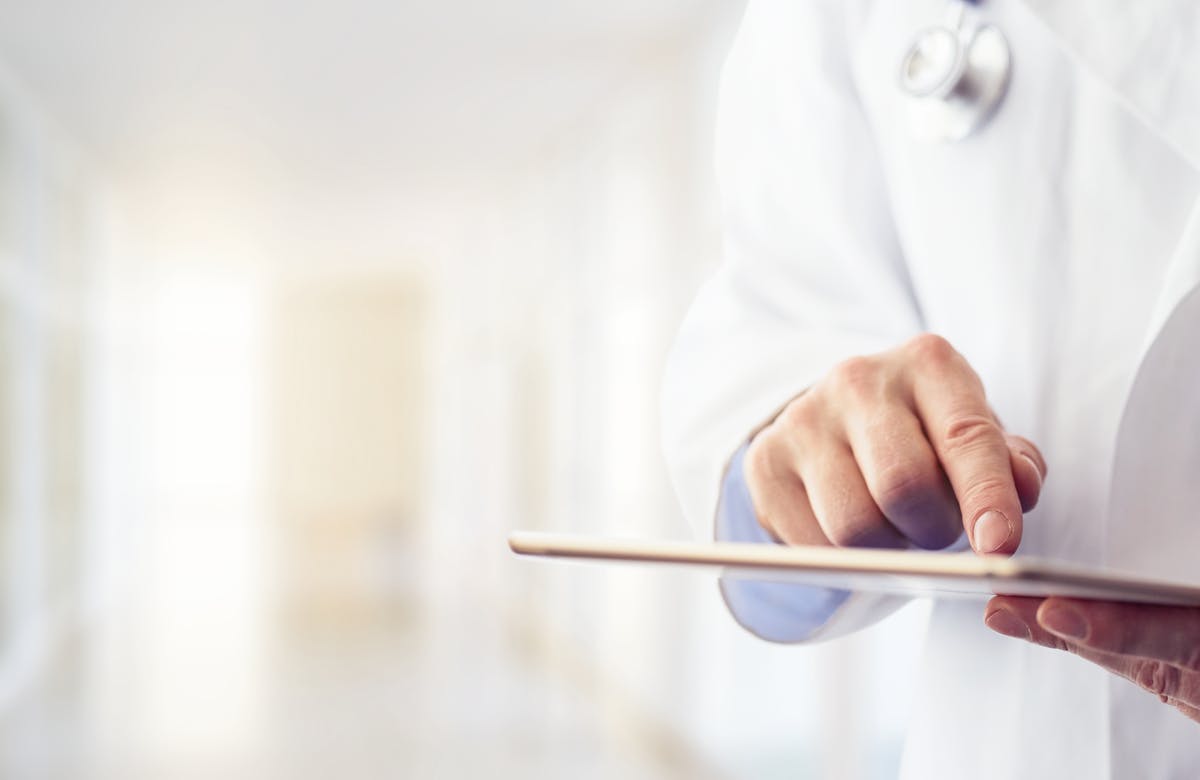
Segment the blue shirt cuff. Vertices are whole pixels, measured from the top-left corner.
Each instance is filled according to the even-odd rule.
[[[805,640],[826,623],[850,595],[849,591],[787,583],[721,577],[720,585],[725,601],[738,623],[757,636],[770,641],[783,642],[796,642]],[[724,477],[716,521],[716,537],[718,541],[772,544],[776,542],[758,521],[744,475],[744,459],[748,445],[743,445],[735,454]]]

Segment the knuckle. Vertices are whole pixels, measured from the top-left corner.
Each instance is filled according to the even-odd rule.
[[[956,450],[968,450],[1003,442],[1003,433],[998,424],[989,416],[977,413],[954,415],[943,424],[943,438],[947,447]]]
[[[854,547],[875,546],[888,536],[886,522],[874,505],[845,509],[841,521],[827,530],[826,535],[835,547]]]
[[[885,468],[876,478],[877,491],[880,507],[886,515],[890,516],[894,513],[901,513],[928,503],[930,496],[939,489],[939,477],[933,470],[923,464],[899,463]]]
[[[860,356],[847,359],[836,365],[828,375],[830,389],[840,397],[846,397],[850,399],[876,398],[882,385],[879,367],[876,360],[870,357]]]
[[[1044,637],[1037,640],[1038,644],[1064,652],[1079,655],[1079,648],[1073,646],[1065,640],[1053,635],[1046,634]]]
[[[866,524],[854,522],[841,524],[827,531],[828,536],[833,545],[839,547],[856,547],[863,546],[864,541],[872,536],[871,530]]]
[[[1139,661],[1135,670],[1135,678],[1138,685],[1162,699],[1173,698],[1178,690],[1181,674],[1180,670],[1162,661],[1151,659]]]
[[[1035,461],[1041,467],[1043,458],[1039,448],[1029,439],[1023,436],[1013,434],[1005,433],[1005,437],[1010,447],[1015,451]]]
[[[906,347],[913,358],[919,363],[934,366],[944,366],[959,359],[959,355],[947,339],[934,333],[923,333],[914,337],[907,342]]]
[[[817,429],[821,424],[823,413],[821,407],[813,393],[806,393],[790,401],[777,420],[767,431],[783,429],[795,433]]]
[[[1012,452],[1029,460],[1035,467],[1040,475],[1045,476],[1047,469],[1045,460],[1039,449],[1028,439],[1023,437],[1005,433],[1006,442]]]
[[[950,546],[962,535],[961,520],[956,518],[954,524],[936,524],[922,530],[921,534],[914,534],[910,537],[913,543],[925,550],[942,550]]]
[[[934,463],[924,466],[905,465],[891,468],[879,476],[876,484],[877,502],[884,515],[898,528],[910,542],[923,549],[942,549],[953,543],[963,532],[961,517],[953,500],[947,501],[942,475]]]
[[[756,506],[754,509],[756,521],[761,528],[773,537],[778,538],[782,536],[779,519],[774,512],[764,507]]]
[[[1011,483],[1000,477],[982,477],[974,480],[964,491],[960,497],[964,506],[987,506],[1003,502],[1012,492]]]
[[[757,521],[768,533],[778,534],[780,518],[773,504],[778,503],[770,499],[777,491],[777,486],[781,478],[779,474],[779,464],[775,453],[779,450],[761,433],[752,441],[745,454],[743,464],[743,472],[746,485]]]
[[[748,486],[759,486],[768,481],[776,469],[775,463],[778,447],[774,445],[774,437],[770,428],[762,432],[751,442],[746,451],[743,462],[743,470]]]

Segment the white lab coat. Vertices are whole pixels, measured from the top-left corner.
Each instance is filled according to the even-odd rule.
[[[1010,90],[995,116],[974,137],[949,145],[916,140],[907,128],[905,99],[897,87],[899,62],[917,30],[943,19],[944,0],[751,0],[723,78],[717,160],[727,225],[725,263],[696,298],[671,356],[664,389],[665,445],[679,496],[690,519],[710,536],[721,472],[738,445],[784,403],[844,357],[887,349],[923,329],[945,335],[976,367],[1005,426],[1036,441],[1048,460],[1049,474],[1039,507],[1027,518],[1020,552],[1200,581],[1200,353],[1200,294],[1190,296],[1200,279],[1200,19],[1194,0],[990,0],[977,10],[1006,34],[1014,56]],[[982,604],[945,601],[934,607],[902,773],[910,778],[1200,777],[1200,728],[1144,692],[1076,658],[994,635],[982,625]],[[860,596],[856,608],[831,620],[846,631],[870,619]]]

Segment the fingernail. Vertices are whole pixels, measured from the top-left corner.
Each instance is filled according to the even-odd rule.
[[[1032,633],[1027,624],[1013,613],[1003,609],[998,609],[985,617],[985,624],[991,629],[1003,635],[1019,639],[1032,640]]]
[[[994,510],[989,510],[979,517],[974,526],[974,538],[976,550],[981,553],[992,553],[1004,546],[1012,535],[1013,531],[1012,525],[1004,515]]]
[[[1048,630],[1059,635],[1074,639],[1085,639],[1089,629],[1088,623],[1079,612],[1068,606],[1055,605],[1038,614],[1039,623]]]
[[[1034,472],[1037,476],[1039,487],[1040,488],[1044,479],[1041,472],[1041,468],[1037,461],[1029,454],[1022,452],[1021,451],[1020,456],[1030,463],[1033,468]]]

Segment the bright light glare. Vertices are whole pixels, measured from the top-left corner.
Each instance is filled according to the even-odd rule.
[[[260,714],[264,533],[259,503],[262,294],[252,278],[174,273],[154,283],[148,297],[143,394],[149,500],[145,550],[146,580],[145,616],[139,623],[147,662],[137,683],[136,736],[171,754],[212,753],[242,746],[254,740]]]

